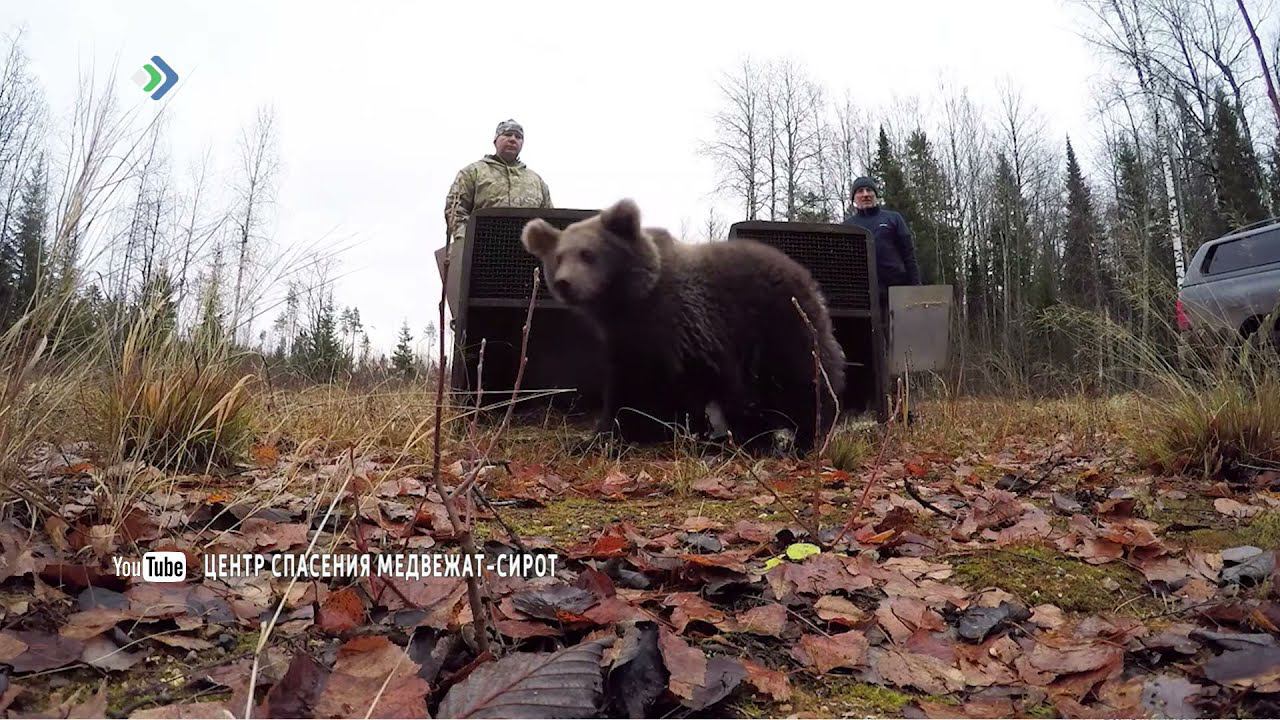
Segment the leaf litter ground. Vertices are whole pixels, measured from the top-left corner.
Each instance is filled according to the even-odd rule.
[[[686,445],[626,451],[621,458],[568,455],[560,436],[519,427],[503,442],[504,461],[482,470],[477,487],[488,502],[466,508],[485,553],[556,553],[556,577],[484,578],[494,645],[477,658],[465,583],[452,578],[297,580],[269,574],[213,580],[198,570],[204,554],[226,553],[457,551],[452,525],[428,475],[388,453],[324,453],[317,444],[257,446],[253,466],[225,476],[169,476],[142,465],[100,467],[84,444],[36,448],[25,470],[62,499],[59,517],[13,517],[0,531],[0,709],[12,716],[244,717],[278,717],[783,716],[1038,717],[1279,715],[1280,711],[1280,474],[1264,469],[1233,481],[1150,476],[1105,423],[1053,422],[1014,407],[975,403],[962,407],[924,406],[926,422],[911,428],[849,427],[841,432],[840,469],[822,463],[694,455]],[[162,584],[115,576],[111,559],[152,550],[184,551],[190,567],[186,583]],[[136,498],[104,510],[103,483],[121,474],[140,480]],[[475,444],[458,443],[445,462],[450,486],[472,471]],[[264,621],[273,623],[267,642],[258,647]]]

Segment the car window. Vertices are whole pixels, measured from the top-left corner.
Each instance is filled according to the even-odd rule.
[[[1206,268],[1208,274],[1220,274],[1267,264],[1280,262],[1280,229],[1223,243],[1211,249]]]

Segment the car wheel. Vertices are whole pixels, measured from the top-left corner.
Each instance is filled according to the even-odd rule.
[[[1280,324],[1269,329],[1265,327],[1259,327],[1245,337],[1244,341],[1248,346],[1248,352],[1252,357],[1262,359],[1273,359],[1273,356],[1280,354]]]

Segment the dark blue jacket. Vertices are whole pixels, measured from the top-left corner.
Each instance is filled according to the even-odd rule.
[[[905,221],[899,213],[877,207],[866,210],[859,209],[846,216],[843,224],[861,227],[867,230],[875,239],[878,282],[881,294],[886,294],[888,286],[901,285],[919,285],[921,281],[912,234]]]

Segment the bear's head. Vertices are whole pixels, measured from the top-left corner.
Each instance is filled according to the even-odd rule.
[[[661,264],[660,253],[653,237],[641,227],[639,209],[631,199],[624,199],[597,215],[570,225],[562,231],[541,219],[532,220],[523,228],[522,241],[525,248],[542,262],[546,281],[555,297],[568,305],[586,308],[621,304],[644,297],[657,282]]]

